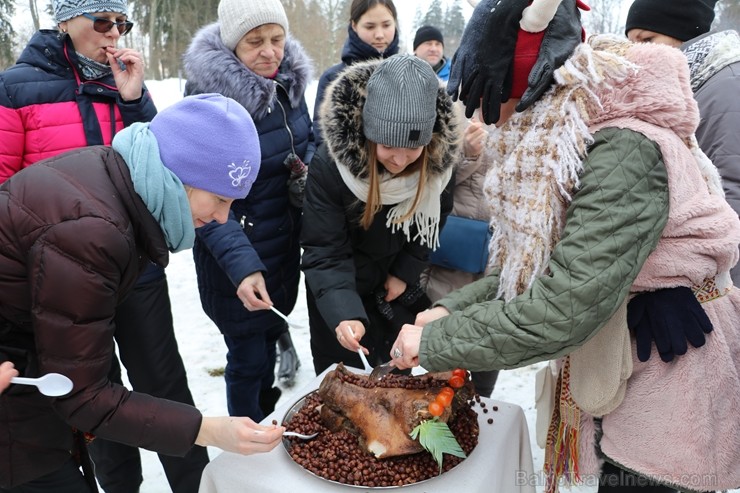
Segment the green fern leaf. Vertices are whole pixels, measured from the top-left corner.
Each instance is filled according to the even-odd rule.
[[[439,473],[442,474],[443,454],[447,454],[462,458],[467,458],[455,437],[452,433],[447,423],[439,421],[436,417],[434,419],[423,421],[411,431],[410,436],[413,440],[418,440],[422,447],[431,454],[439,466]]]

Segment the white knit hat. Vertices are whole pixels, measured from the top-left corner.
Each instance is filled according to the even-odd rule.
[[[226,47],[233,51],[241,38],[252,29],[265,24],[279,24],[288,35],[288,19],[280,0],[221,0],[218,6],[218,19],[220,26],[220,36]]]

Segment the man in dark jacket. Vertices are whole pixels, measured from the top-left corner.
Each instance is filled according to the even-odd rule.
[[[426,25],[419,28],[416,32],[413,43],[414,54],[418,57],[423,59],[429,63],[439,78],[446,83],[449,78],[451,62],[448,58],[444,56],[444,38],[441,31],[435,27],[430,25]]]

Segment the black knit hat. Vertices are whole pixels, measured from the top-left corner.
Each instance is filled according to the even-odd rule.
[[[440,30],[433,26],[429,25],[426,25],[419,28],[416,32],[415,37],[413,43],[413,51],[421,44],[425,42],[435,40],[439,42],[444,46],[444,39],[442,34]]]
[[[717,0],[635,0],[631,6],[626,21],[625,34],[634,29],[643,29],[672,37],[682,41],[690,40],[709,31],[715,15],[714,8]]]

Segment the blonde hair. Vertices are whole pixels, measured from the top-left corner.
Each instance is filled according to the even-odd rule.
[[[367,198],[360,222],[363,229],[368,230],[373,221],[374,217],[382,208],[382,201],[380,187],[380,177],[383,172],[382,164],[377,160],[377,143],[367,140],[366,143],[368,174],[368,181],[369,185]],[[394,221],[394,224],[399,224],[411,217],[414,213],[421,199],[427,178],[428,170],[428,153],[427,146],[424,146],[420,155],[415,162],[406,167],[398,176],[408,175],[418,171],[419,173],[419,179],[413,204],[408,213]]]

